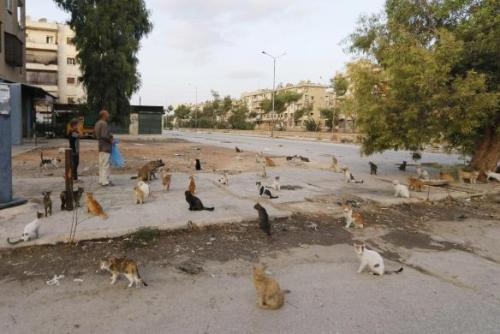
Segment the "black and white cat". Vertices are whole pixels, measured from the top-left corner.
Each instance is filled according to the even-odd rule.
[[[43,153],[43,151],[41,151],[40,154],[40,168],[48,168],[46,167],[58,168],[61,161],[61,159],[57,158],[44,158]]]
[[[402,267],[395,271],[385,271],[384,261],[382,257],[378,252],[371,250],[367,249],[364,243],[354,243],[355,252],[357,255],[361,262],[359,267],[357,271],[358,273],[362,273],[364,269],[368,266],[368,267],[373,274],[382,276],[384,274],[399,273],[403,271]]]
[[[279,197],[277,196],[273,196],[270,190],[259,181],[257,181],[256,184],[257,188],[259,192],[259,196],[263,197],[267,197],[271,199],[275,199]]]
[[[362,180],[356,180],[355,178],[348,168],[345,168],[344,171],[344,178],[347,183],[364,183],[364,181]]]
[[[218,180],[219,183],[223,185],[229,185],[229,177],[227,172],[224,172],[224,173]]]
[[[43,217],[43,213],[41,212],[37,212],[37,218],[25,226],[22,234],[21,238],[15,241],[11,241],[10,238],[7,238],[7,242],[12,245],[14,245],[24,241],[25,242],[32,240],[37,239],[39,235],[39,231],[41,224],[41,218]]]

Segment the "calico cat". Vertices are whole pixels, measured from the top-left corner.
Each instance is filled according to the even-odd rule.
[[[399,166],[399,170],[402,171],[406,171],[407,163],[407,161],[403,161],[401,165]]]
[[[84,191],[84,188],[80,187],[75,191],[73,191],[73,198],[67,198],[67,194],[66,191],[62,191],[60,194],[61,206],[61,210],[67,210],[69,206],[68,204],[73,200],[74,202],[74,207],[80,207],[80,200],[82,195]]]
[[[195,169],[198,171],[202,169],[200,160],[199,159],[195,159]]]
[[[87,207],[87,211],[88,213],[92,213],[93,215],[102,217],[102,218],[107,220],[108,216],[104,211],[102,207],[98,202],[98,201],[93,198],[93,194],[92,192],[88,192],[86,193]]]
[[[266,165],[269,167],[276,167],[276,165],[274,161],[269,157],[265,157]]]
[[[280,198],[277,196],[273,196],[270,190],[262,184],[263,183],[259,181],[255,183],[258,189],[260,197],[264,197],[266,196],[272,199]]]
[[[204,207],[204,206],[200,199],[192,194],[189,190],[185,190],[185,198],[187,202],[189,205],[189,210],[194,211],[200,211],[204,210],[209,211],[214,211],[214,207]]]
[[[441,180],[443,180],[447,181],[451,183],[455,181],[454,177],[451,175],[442,171],[440,171],[439,175]]]
[[[414,190],[420,192],[421,192],[424,186],[425,186],[424,182],[422,182],[422,180],[417,178],[413,176],[409,176],[411,177],[408,177],[409,187],[408,185],[409,190]]]
[[[194,178],[195,177],[191,175],[189,178],[190,181],[188,187],[188,191],[194,195],[196,192],[196,186]]]
[[[158,168],[165,166],[165,165],[161,159],[157,160],[151,161],[147,163],[138,170],[138,175],[137,177],[133,177],[130,179],[138,179],[142,181],[147,182],[151,181],[153,178],[156,179],[156,174],[155,174]]]
[[[275,176],[275,178],[273,182],[272,187],[274,190],[279,191],[281,190],[280,180],[280,176]]]
[[[362,180],[356,180],[355,178],[348,168],[344,168],[344,178],[347,183],[352,183],[350,182],[357,183],[364,183],[364,181]]]
[[[61,161],[61,159],[57,158],[44,158],[43,153],[43,151],[41,151],[40,154],[40,160],[41,160],[40,164],[40,168],[44,168],[49,167],[58,168]]]
[[[400,184],[399,180],[395,180],[392,182],[395,192],[394,196],[396,197],[409,198],[410,198],[410,193],[408,187],[404,185]]]
[[[171,183],[171,179],[172,175],[168,173],[169,169],[162,171],[161,177],[162,179],[163,191],[169,191]]]
[[[52,191],[42,192],[43,197],[43,201],[44,207],[45,216],[46,218],[49,214],[52,215],[52,201],[50,197]]]
[[[375,251],[367,249],[364,243],[354,243],[355,252],[357,255],[361,262],[357,272],[361,274],[367,265],[373,274],[382,276],[383,274],[399,273],[403,271],[403,267],[395,271],[385,271],[384,263],[383,259],[379,253]]]
[[[355,212],[353,212],[351,205],[347,204],[343,205],[342,205],[344,212],[344,216],[346,224],[345,223],[345,228],[349,228],[354,222],[354,228],[363,228],[365,223],[363,216],[359,213]]]
[[[490,170],[489,170],[485,172],[487,179],[488,180],[489,180],[493,179],[499,182],[500,182],[500,173],[496,173]]]
[[[36,219],[34,220],[30,223],[25,226],[22,234],[21,238],[15,241],[11,241],[10,238],[7,238],[7,242],[12,245],[14,245],[24,241],[25,242],[36,239],[39,237],[39,231],[41,224],[41,220],[43,216],[43,212],[37,212]]]
[[[417,176],[420,179],[429,180],[430,178],[429,174],[427,170],[421,168],[421,166],[417,166],[416,168]]]
[[[139,273],[137,263],[133,260],[123,257],[124,258],[112,257],[101,260],[100,263],[100,269],[109,271],[112,275],[111,280],[111,284],[115,284],[117,279],[120,274],[124,275],[129,281],[129,288],[135,284],[137,288],[142,283],[146,288],[148,285],[141,277]]]
[[[265,272],[266,267],[262,265],[258,264],[253,266],[253,281],[255,288],[257,292],[257,304],[258,308],[274,310],[278,309],[282,307],[284,303],[284,295],[285,291],[282,291],[277,281],[274,279],[268,276]]]
[[[460,182],[463,183],[465,179],[469,180],[469,183],[472,184],[476,184],[479,176],[479,172],[477,171],[470,171],[470,172],[462,170],[459,170],[458,173],[458,177]]]
[[[370,175],[377,175],[377,171],[378,167],[377,165],[370,161],[369,163],[370,169]]]
[[[269,217],[267,212],[264,207],[262,207],[259,203],[255,203],[254,208],[258,211],[259,219],[259,227],[269,236],[271,236],[271,225],[269,221]]]
[[[222,184],[223,185],[229,185],[229,177],[227,172],[223,172],[225,173],[219,178],[218,182]]]

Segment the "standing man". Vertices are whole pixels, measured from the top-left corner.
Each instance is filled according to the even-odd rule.
[[[112,146],[113,141],[113,137],[109,130],[107,122],[109,118],[109,114],[107,110],[104,109],[99,112],[99,121],[95,125],[95,135],[98,141],[99,159],[99,184],[102,186],[113,186],[112,182],[109,181],[109,177],[110,157]]]

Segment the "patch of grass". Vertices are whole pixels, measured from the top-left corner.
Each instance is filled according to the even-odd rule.
[[[160,236],[160,230],[155,228],[144,227],[146,228],[140,228],[138,231],[131,235],[129,237],[123,244],[126,249],[140,248],[149,246],[152,243],[157,242]]]

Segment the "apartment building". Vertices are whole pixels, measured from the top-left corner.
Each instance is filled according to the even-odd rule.
[[[249,110],[250,115],[254,114],[258,115],[254,119],[260,123],[268,124],[273,121],[281,127],[288,128],[301,127],[306,119],[313,119],[317,122],[321,122],[321,116],[320,109],[332,107],[335,101],[333,92],[326,86],[308,81],[302,81],[297,84],[288,84],[284,86],[279,86],[276,90],[276,94],[287,91],[295,92],[301,95],[299,100],[290,104],[284,112],[280,114],[264,113],[260,106],[261,101],[272,98],[272,90],[259,90],[242,94],[241,99],[246,105]],[[304,108],[309,108],[308,113],[303,115],[296,124],[294,118],[295,112]]]
[[[25,0],[5,0],[0,2],[0,81],[4,82],[21,83],[25,82],[26,75],[24,63],[25,53],[25,36],[24,32],[25,12]]]
[[[85,93],[82,85],[78,79],[81,74],[79,66],[76,57],[77,51],[73,42],[74,33],[68,25],[55,22],[49,22],[44,18],[37,20],[32,20],[28,17],[26,21],[26,79],[28,83],[42,88],[56,97],[57,103],[70,104],[77,103],[85,98]]]

